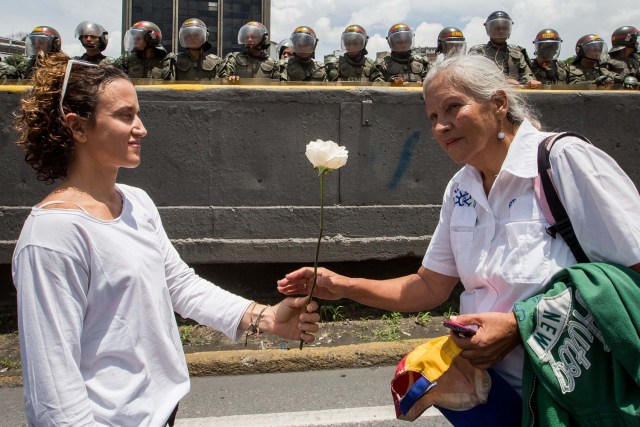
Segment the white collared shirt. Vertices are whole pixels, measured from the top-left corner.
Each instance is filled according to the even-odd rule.
[[[514,303],[540,293],[546,282],[556,272],[577,262],[560,235],[555,240],[545,231],[549,224],[543,214],[534,192],[534,179],[537,175],[537,150],[539,142],[550,134],[538,131],[526,119],[519,127],[498,175],[487,198],[479,171],[471,165],[464,166],[450,181],[445,192],[439,223],[423,260],[424,268],[450,276],[459,277],[465,288],[460,298],[460,313],[507,312],[512,311]],[[572,221],[576,235],[587,255],[592,261],[607,261],[629,266],[640,262],[640,197],[634,183],[607,154],[575,137],[564,137],[555,144],[551,154],[552,176],[559,195]],[[518,348],[495,367],[511,384],[520,389],[522,359],[522,349]]]

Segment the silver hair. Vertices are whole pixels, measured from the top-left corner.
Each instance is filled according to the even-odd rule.
[[[442,76],[453,87],[458,88],[468,94],[478,103],[485,103],[492,99],[498,91],[503,91],[506,95],[509,107],[507,119],[513,123],[520,124],[527,118],[538,130],[541,126],[537,114],[527,102],[523,94],[507,81],[505,74],[496,66],[495,62],[481,55],[472,54],[453,56],[433,64],[424,81],[423,90],[426,98],[429,86],[437,77]]]

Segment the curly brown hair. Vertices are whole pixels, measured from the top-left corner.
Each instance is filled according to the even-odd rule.
[[[33,78],[33,88],[25,93],[14,121],[14,126],[19,135],[17,142],[26,152],[24,160],[35,169],[39,180],[51,183],[58,179],[66,178],[69,165],[73,159],[75,145],[72,133],[64,120],[59,106],[63,82],[69,57],[63,53],[56,53],[38,58],[36,71]],[[106,84],[119,79],[129,80],[128,76],[121,70],[110,65],[86,66],[75,64],[70,74],[63,102],[64,113],[76,113],[92,125],[100,94]]]

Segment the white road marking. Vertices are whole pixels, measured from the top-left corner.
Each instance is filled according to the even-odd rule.
[[[185,418],[176,420],[175,427],[204,427],[208,426],[225,427],[262,427],[266,426],[275,427],[320,426],[336,426],[349,423],[359,423],[389,421],[396,419],[394,407],[390,405],[388,406],[334,409],[312,411],[259,414],[201,418]],[[424,412],[420,418],[437,417],[443,425],[449,425],[439,411],[432,407]]]

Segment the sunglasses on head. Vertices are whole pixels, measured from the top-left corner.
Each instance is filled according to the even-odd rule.
[[[63,103],[66,93],[68,83],[72,68],[74,64],[93,67],[97,67],[98,65],[87,61],[71,59],[67,63],[64,78],[62,86],[59,105],[60,112],[63,118],[65,115],[63,107]]]

